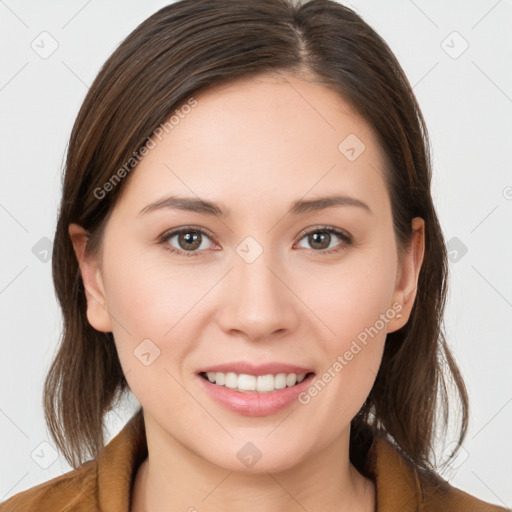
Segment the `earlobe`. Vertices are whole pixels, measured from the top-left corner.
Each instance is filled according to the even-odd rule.
[[[405,255],[399,265],[397,276],[397,280],[393,297],[392,304],[396,303],[401,304],[400,317],[395,317],[394,321],[390,326],[389,333],[397,330],[407,323],[416,297],[419,274],[423,263],[425,243],[424,222],[422,218],[417,217],[412,219],[412,230],[413,232],[410,244]]]
[[[112,332],[110,315],[108,311],[106,297],[100,267],[97,259],[92,256],[86,254],[85,250],[88,238],[88,235],[82,227],[76,224],[70,224],[68,230],[79,266],[87,300],[87,318],[92,327],[101,332]]]

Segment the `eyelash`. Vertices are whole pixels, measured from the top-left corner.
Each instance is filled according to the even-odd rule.
[[[174,236],[183,232],[197,232],[211,239],[213,238],[210,234],[201,228],[190,226],[170,231],[165,233],[159,238],[158,242],[162,245],[164,249],[174,254],[182,255],[186,257],[195,257],[200,256],[202,251],[183,251],[170,246],[168,242]],[[342,230],[328,226],[319,226],[312,229],[303,234],[299,241],[309,235],[309,234],[319,232],[333,234],[339,237],[342,241],[341,247],[334,249],[330,249],[320,250],[310,249],[311,252],[322,255],[326,255],[340,252],[344,250],[353,243],[352,237]]]

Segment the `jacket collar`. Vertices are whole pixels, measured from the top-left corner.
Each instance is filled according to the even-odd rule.
[[[367,454],[366,469],[376,486],[376,511],[381,512],[423,512],[422,487],[416,469],[402,457],[391,443],[383,437],[379,436],[374,439]]]
[[[109,443],[102,451],[97,460],[97,477],[98,507],[103,512],[127,512],[130,508],[131,489],[139,466],[147,456],[147,445],[142,411],[141,407],[131,418],[120,432]]]

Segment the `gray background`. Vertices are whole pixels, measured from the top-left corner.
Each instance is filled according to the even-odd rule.
[[[471,411],[469,431],[459,458],[443,474],[452,484],[487,501],[512,507],[512,435],[512,384],[510,379],[512,316],[512,241],[511,234],[512,184],[510,147],[512,139],[512,43],[507,35],[512,25],[512,4],[510,0],[453,1],[397,0],[384,2],[365,0],[344,3],[362,15],[388,42],[407,73],[426,119],[432,140],[434,172],[433,187],[439,216],[450,250],[450,292],[446,318],[446,333],[469,388]],[[66,146],[74,118],[93,78],[119,42],[143,20],[169,1],[124,1],[75,0],[30,1],[0,0],[2,58],[0,72],[1,139],[0,144],[1,185],[0,192],[1,265],[0,272],[1,338],[0,451],[0,500],[68,471],[69,467],[55,449],[44,424],[41,397],[43,380],[57,345],[61,323],[51,278],[51,247],[60,195],[60,181]],[[109,417],[110,438],[119,431],[137,403],[134,399]],[[439,461],[452,441],[449,435],[444,445],[439,444]]]

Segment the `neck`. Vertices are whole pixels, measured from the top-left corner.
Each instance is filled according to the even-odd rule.
[[[325,449],[290,468],[280,471],[236,472],[214,465],[186,448],[145,418],[149,457],[139,467],[133,487],[131,512],[169,512],[174,510],[210,512],[221,510],[228,512],[243,510],[247,512],[302,512],[306,510],[317,510],[343,512],[375,512],[375,490],[373,482],[361,475],[351,463],[348,456],[349,440],[349,429]]]

